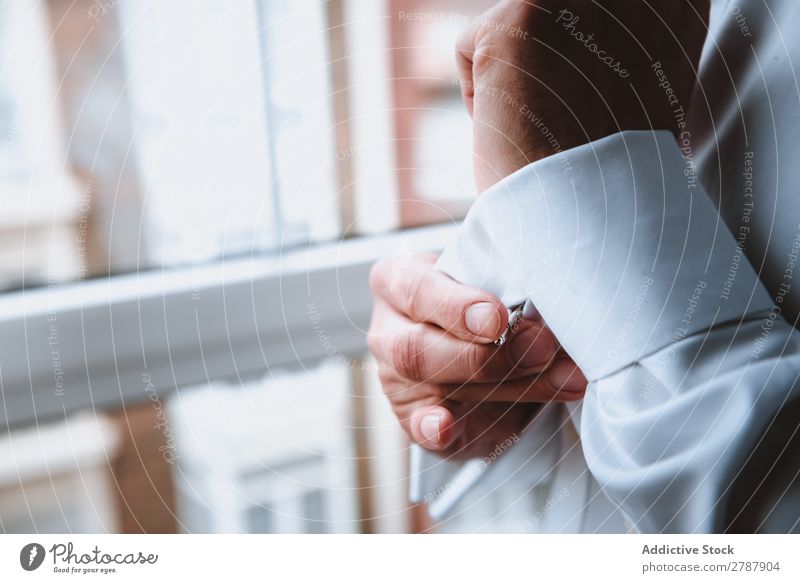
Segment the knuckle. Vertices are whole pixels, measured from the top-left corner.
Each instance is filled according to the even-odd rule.
[[[397,334],[391,342],[391,349],[392,367],[402,376],[406,378],[420,380],[424,366],[424,347],[419,334],[414,329]]]
[[[419,320],[424,319],[425,314],[422,314],[422,296],[424,275],[418,273],[414,273],[402,278],[400,286],[400,292],[406,300],[409,314],[413,319]]]
[[[369,352],[373,355],[377,357],[381,354],[381,344],[379,335],[373,325],[369,331],[367,335],[366,341]]]
[[[378,378],[384,393],[388,397],[390,401],[393,401],[392,397],[397,393],[395,386],[394,388],[396,378],[392,371],[387,367],[379,367],[378,374]]]
[[[374,294],[382,296],[389,304],[400,308],[412,314],[420,299],[418,295],[422,290],[427,273],[432,267],[426,265],[423,269],[419,265],[419,258],[415,256],[407,256],[382,259],[373,265],[370,274],[370,286]]]
[[[370,271],[369,280],[370,287],[373,292],[377,294],[384,290],[387,277],[387,273],[391,271],[391,259],[381,259],[374,263]]]
[[[378,368],[377,375],[381,385],[385,388],[388,383],[392,380],[392,376],[387,368],[381,366]]]
[[[499,61],[499,56],[494,48],[485,45],[476,48],[472,54],[473,69],[477,72],[485,71],[495,65]]]

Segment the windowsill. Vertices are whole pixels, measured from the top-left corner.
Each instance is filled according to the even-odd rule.
[[[443,225],[286,251],[280,254],[236,259],[184,268],[146,271],[73,284],[6,293],[0,296],[0,375],[3,403],[2,427],[18,426],[61,416],[80,408],[114,408],[146,399],[155,390],[160,398],[179,387],[185,387],[221,378],[240,380],[262,374],[270,368],[307,365],[326,357],[345,359],[363,352],[372,301],[368,287],[369,268],[375,260],[394,253],[441,249],[456,227]]]

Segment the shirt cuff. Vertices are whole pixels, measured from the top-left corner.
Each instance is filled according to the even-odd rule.
[[[690,157],[684,158],[670,131],[637,131],[620,133],[541,159],[512,174],[484,193],[470,210],[454,241],[445,250],[436,266],[458,281],[494,292],[509,307],[530,299],[571,357],[591,381],[606,376],[678,340],[721,323],[736,320],[772,308],[772,300],[696,176]],[[748,214],[743,214],[737,239],[746,240]]]

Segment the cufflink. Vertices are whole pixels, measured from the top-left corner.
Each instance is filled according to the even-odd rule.
[[[513,334],[517,332],[519,323],[523,316],[523,312],[524,304],[521,304],[511,309],[508,309],[508,323],[506,329],[497,340],[494,341],[494,344],[499,347],[503,345]]]

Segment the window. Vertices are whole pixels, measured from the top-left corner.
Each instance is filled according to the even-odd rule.
[[[439,250],[473,197],[468,151],[469,122],[459,102],[451,46],[455,31],[470,22],[462,2],[395,0],[194,0],[183,2],[78,0],[71,3],[10,0],[0,6],[0,289],[0,384],[3,412],[0,416],[0,531],[403,531],[424,527],[406,501],[405,441],[380,394],[374,367],[364,353],[371,301],[366,280],[375,259],[398,251]],[[326,389],[330,398],[323,422],[300,406],[320,399]],[[450,16],[410,19],[403,14],[423,10]],[[488,1],[468,5],[472,15]]]

